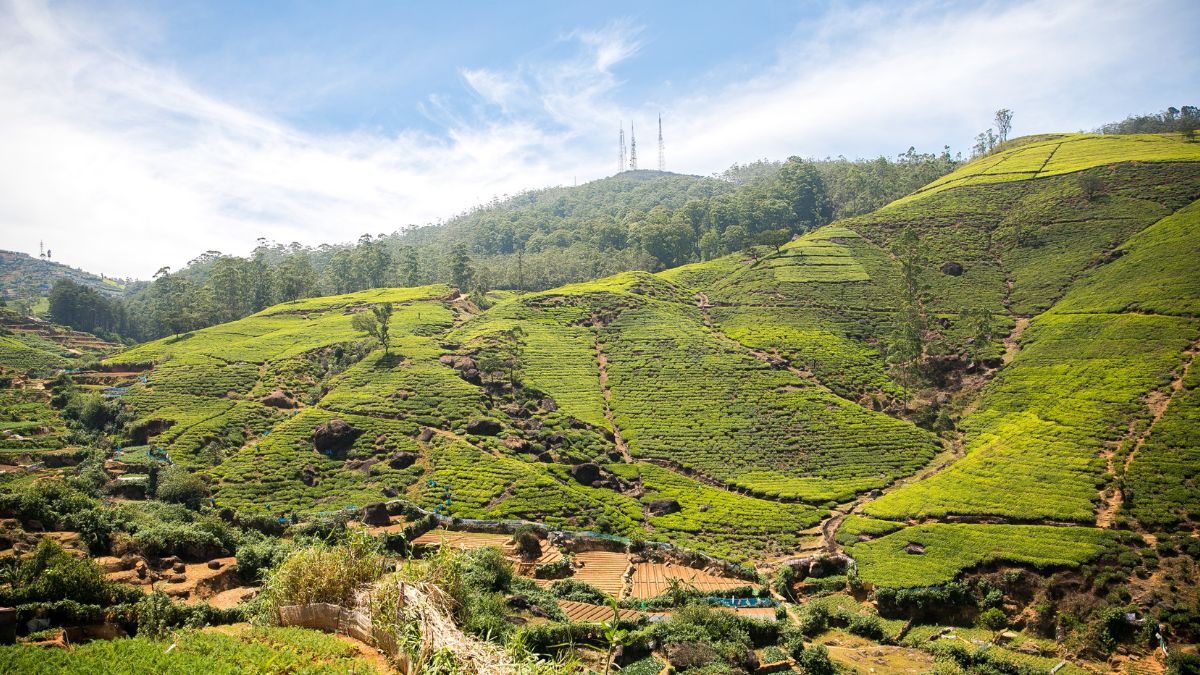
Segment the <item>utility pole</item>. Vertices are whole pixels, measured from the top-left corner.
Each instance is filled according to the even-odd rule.
[[[634,125],[631,120],[631,122],[629,168],[635,171],[638,169],[638,164],[636,140]]]
[[[664,143],[663,139],[661,114],[659,114],[658,119],[658,169],[661,173],[665,171],[665,162]]]
[[[620,125],[619,138],[619,152],[618,173],[625,171],[627,162],[625,138],[623,127],[623,120]]]

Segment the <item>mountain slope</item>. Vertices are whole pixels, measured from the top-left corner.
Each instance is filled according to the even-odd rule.
[[[93,289],[110,297],[120,296],[125,290],[124,283],[96,275],[45,259],[39,259],[24,253],[0,250],[0,298],[9,299],[25,298],[30,299],[47,296],[55,281],[59,279],[68,279]]]
[[[1187,433],[1195,378],[1183,379],[1180,367],[1196,339],[1195,206],[1179,210],[1200,197],[1200,146],[1169,138],[1057,136],[1027,140],[963,168],[959,177],[870,214],[823,227],[772,251],[760,248],[659,273],[629,273],[537,293],[503,297],[485,312],[441,287],[386,289],[285,303],[242,320],[142,345],[110,361],[155,364],[146,383],[124,397],[136,418],[130,440],[164,445],[175,461],[211,475],[216,503],[243,510],[323,512],[399,495],[445,513],[470,518],[539,520],[553,525],[666,539],[743,561],[833,545],[802,534],[835,509],[827,537],[850,509],[893,520],[978,518],[1028,522],[1092,524],[1104,509],[1141,510],[1147,523],[1189,517],[1186,492],[1154,481],[1161,466],[1185,472],[1195,451]],[[927,371],[915,380],[885,360],[909,267],[919,279],[921,311],[929,317]],[[1005,540],[1004,560],[1068,560],[1036,549],[1111,538],[1084,530]],[[353,314],[384,300],[396,304],[391,357],[350,328]],[[986,535],[988,524],[895,533],[889,542],[927,534],[930,549]],[[983,560],[960,557],[935,569],[932,558],[913,578],[940,578]],[[317,439],[335,417],[351,425],[353,437],[333,446]],[[1117,453],[1130,457],[1126,505],[1100,489],[1125,474]],[[891,544],[864,556],[864,577],[893,564]],[[1002,334],[979,335],[963,312],[989,311]],[[908,420],[942,407],[940,439]],[[921,242],[916,254],[900,247],[909,232]],[[657,499],[674,500],[673,513],[650,508]],[[1165,413],[1145,402],[1170,397]],[[1033,170],[1017,171],[1037,155],[1044,161]]]

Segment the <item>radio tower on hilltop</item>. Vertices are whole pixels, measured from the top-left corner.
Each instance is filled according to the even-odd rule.
[[[625,138],[623,127],[623,121],[620,126],[619,137],[619,144],[620,146],[619,151],[618,174],[626,170],[626,164],[627,160]]]
[[[663,172],[665,171],[665,163],[664,144],[663,139],[661,114],[659,114],[658,119],[658,171]]]
[[[631,122],[630,144],[629,165],[630,170],[636,171],[638,167],[637,150],[635,132],[633,123]]]

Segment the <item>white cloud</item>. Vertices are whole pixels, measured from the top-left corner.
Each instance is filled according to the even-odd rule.
[[[652,164],[651,122],[662,105],[668,145],[668,169],[706,174],[760,156],[898,153],[910,144],[932,150],[947,141],[962,149],[998,107],[1014,108],[1016,133],[1077,129],[1182,101],[1198,62],[1186,49],[1198,12],[1194,6],[1073,0],[975,5],[922,4],[903,10],[884,5],[834,10],[814,26],[804,26],[750,81],[710,83],[676,99],[622,106],[622,83],[613,68],[639,55],[639,28],[623,21],[558,37],[566,56],[499,68],[462,68],[463,81],[478,97],[475,109],[431,96],[420,106],[445,132],[314,134],[228,101],[122,49],[120,40],[67,10],[21,0],[0,10],[0,247],[30,251],[43,238],[63,261],[110,274],[147,276],[164,263],[177,266],[206,249],[247,252],[257,236],[312,244],[341,241],[445,217],[497,194],[603,176],[613,170],[616,121],[635,119],[643,132],[644,165]],[[122,31],[137,20],[123,17]]]

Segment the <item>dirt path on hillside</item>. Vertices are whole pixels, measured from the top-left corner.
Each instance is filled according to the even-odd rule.
[[[965,455],[962,437],[951,440],[943,441],[943,451],[934,457],[924,468],[909,476],[897,480],[874,495],[866,493],[832,511],[830,517],[821,523],[821,531],[827,552],[831,554],[841,553],[842,549],[836,540],[837,530],[848,515],[861,515],[866,505],[876,499],[915,482],[925,480],[943,471]]]
[[[701,310],[705,324],[714,336],[751,355],[760,361],[766,363],[774,369],[785,369],[792,374],[817,386],[828,393],[838,396],[818,379],[812,372],[798,368],[789,363],[786,359],[777,353],[770,353],[760,349],[750,347],[732,338],[715,326],[709,310],[712,306],[706,294],[698,292],[695,297],[697,307]]]
[[[1003,341],[1005,350],[1002,360],[1003,365],[1008,365],[1015,357],[1020,349],[1019,339],[1030,324],[1031,319],[1027,317],[1017,317],[1013,331]]]
[[[1145,401],[1151,416],[1151,422],[1139,433],[1136,428],[1136,420],[1131,421],[1125,436],[1119,441],[1107,444],[1103,453],[1109,475],[1115,478],[1122,479],[1126,476],[1134,458],[1183,387],[1184,382],[1200,350],[1200,341],[1189,346],[1183,353],[1185,360],[1182,368],[1174,374],[1167,391],[1153,390],[1146,395]],[[1114,485],[1112,488],[1101,493],[1100,505],[1097,511],[1097,527],[1111,528],[1122,505],[1124,498],[1122,490]],[[1131,440],[1133,444],[1122,463],[1119,474],[1115,465],[1117,448]]]
[[[611,391],[608,385],[608,373],[607,368],[608,358],[599,339],[599,332],[597,328],[595,346],[598,368],[598,380],[604,402],[604,414],[613,432],[615,445],[620,452],[625,462],[629,464],[633,462],[629,449],[616,422],[611,403]]]

